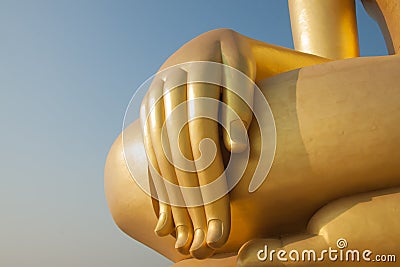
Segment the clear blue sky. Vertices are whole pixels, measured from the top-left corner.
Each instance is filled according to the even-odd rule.
[[[256,39],[292,48],[289,18],[286,0],[233,1],[229,0],[181,1],[32,1],[0,0],[0,120],[1,124],[0,141],[0,266],[64,267],[159,266],[168,266],[170,262],[126,236],[115,226],[108,211],[103,191],[103,169],[108,149],[121,130],[124,111],[135,89],[159,68],[164,60],[179,47],[192,38],[208,30],[224,27],[231,28]],[[366,16],[361,4],[357,1],[362,55],[382,55],[386,53],[384,42],[375,23]]]

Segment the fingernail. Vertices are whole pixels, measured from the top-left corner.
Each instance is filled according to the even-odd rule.
[[[183,225],[181,225],[176,228],[176,235],[177,241],[176,239],[175,247],[181,254],[188,255],[189,253],[188,243],[190,236],[189,237],[189,232],[187,227]]]
[[[217,219],[213,219],[209,221],[208,225],[207,240],[207,244],[212,248],[218,248],[224,244],[219,244],[222,242],[219,242],[223,235],[223,222]]]
[[[196,229],[194,233],[194,239],[190,250],[192,251],[198,249],[205,244],[205,234],[203,230],[201,229]]]
[[[245,122],[241,122],[243,121],[239,119],[235,120],[230,122],[230,129],[231,147],[231,151],[235,153],[243,152],[247,147],[247,132]]]
[[[167,223],[167,213],[163,212],[161,212],[155,229],[155,233],[159,236],[164,236],[168,234],[170,233],[165,233],[165,227]]]
[[[192,245],[190,249],[190,254],[195,258],[200,259],[204,259],[210,257],[213,253],[213,249],[209,248],[206,243],[205,238],[205,232],[201,229],[196,229],[194,233],[194,239]]]

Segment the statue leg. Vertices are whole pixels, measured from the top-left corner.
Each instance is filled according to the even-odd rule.
[[[277,143],[275,157],[270,171],[264,182],[257,191],[251,194],[248,190],[252,175],[258,161],[258,153],[262,143],[254,125],[250,126],[251,153],[248,170],[235,188],[231,191],[232,229],[226,248],[236,250],[249,240],[262,237],[273,237],[304,232],[311,217],[323,206],[339,198],[400,186],[400,138],[400,115],[398,102],[400,98],[399,83],[400,57],[396,56],[374,58],[359,58],[333,62],[304,68],[272,77],[259,84],[269,103],[274,116],[277,132]]]
[[[258,239],[250,241],[243,246],[239,252],[238,261],[238,266],[244,267],[249,266],[298,266],[328,266],[386,266],[382,261],[391,266],[395,264],[395,257],[400,255],[400,249],[398,245],[400,241],[400,187],[366,193],[340,199],[332,202],[322,208],[313,216],[308,225],[307,233],[303,235],[294,235],[277,239]],[[277,258],[279,254],[283,261]],[[306,260],[302,260],[303,254]],[[312,259],[307,261],[308,257]],[[286,252],[278,252],[281,250]]]
[[[105,191],[108,205],[114,220],[120,229],[128,235],[138,241],[150,247],[173,261],[177,261],[185,258],[174,249],[175,239],[170,235],[162,238],[158,237],[154,232],[155,227],[158,219],[154,211],[151,198],[145,193],[141,189],[133,179],[125,161],[122,146],[122,136],[120,135],[113,144],[108,155],[105,168]],[[141,136],[139,131],[136,131],[132,145],[136,142],[141,144]],[[126,131],[131,131],[138,128],[140,124],[138,120],[135,123],[126,129]],[[144,155],[139,154],[138,157],[145,159]]]
[[[248,193],[248,187],[252,172],[257,165],[257,135],[250,129],[250,139],[255,153],[243,178],[231,193],[232,225],[230,240],[218,253],[235,252],[247,241],[259,237],[268,237],[303,232],[314,213],[324,205],[342,197],[387,188],[399,187],[399,155],[398,101],[400,94],[397,87],[399,76],[397,75],[400,61],[398,56],[346,60],[304,68],[299,72],[283,73],[268,80],[261,89],[265,92],[275,117],[278,133],[278,145],[274,165],[265,182],[255,193]],[[174,250],[174,237],[159,238],[153,233],[157,220],[150,197],[141,191],[132,178],[123,156],[121,138],[119,137],[113,146],[108,157],[105,172],[105,187],[107,199],[113,218],[121,229],[131,237],[159,252],[175,262],[184,258]],[[146,156],[136,149],[143,144],[137,121],[124,131],[131,131],[132,142],[130,151],[134,154],[133,158],[146,169]],[[325,242],[322,238],[306,239],[312,241]],[[349,239],[349,244],[356,244]],[[369,211],[371,217],[374,211]]]

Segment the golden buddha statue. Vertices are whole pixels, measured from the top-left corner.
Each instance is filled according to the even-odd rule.
[[[161,70],[166,70],[178,64],[196,61],[221,63],[236,69],[255,82],[268,102],[276,130],[276,145],[273,162],[264,182],[250,190],[253,176],[263,152],[261,132],[265,129],[253,118],[253,112],[264,113],[256,102],[251,106],[254,95],[251,88],[243,86],[240,96],[215,84],[192,82],[209,71],[201,68],[179,71],[164,72],[163,77],[154,80],[141,106],[142,125],[137,120],[124,130],[124,142],[121,134],[110,149],[105,170],[105,189],[110,210],[117,225],[127,234],[175,262],[175,266],[244,266],[282,266],[286,265],[311,266],[383,266],[374,255],[400,255],[400,110],[399,106],[400,96],[400,1],[380,0],[363,0],[367,12],[380,24],[390,55],[378,57],[359,57],[358,41],[354,0],[289,0],[290,13],[295,50],[280,47],[254,40],[231,30],[221,29],[205,33],[185,44],[162,65]],[[210,188],[194,190],[192,195],[171,193],[165,184],[169,183],[185,187],[198,188],[214,182],[217,178],[230,179],[223,174],[230,155],[243,153],[247,149],[249,153],[247,165],[239,182],[229,193],[200,205],[175,205],[173,199],[208,199]],[[200,147],[203,140],[213,140],[216,152],[212,161],[205,169],[193,162],[208,153]],[[328,258],[328,248],[336,248],[336,256],[347,251],[345,247],[363,252],[361,261],[346,261]],[[154,191],[172,201],[158,201],[144,192],[133,178],[140,175],[153,182]],[[237,113],[236,118],[229,113],[218,114],[218,105],[202,105],[192,101],[201,97],[220,101]],[[308,262],[292,259],[289,251],[305,252],[310,250],[322,252]],[[190,120],[191,115],[206,111],[220,118],[226,127],[222,130],[216,121],[205,119]],[[180,119],[187,122],[182,128],[176,127],[176,120],[166,120],[168,114],[183,103]],[[196,171],[187,171],[174,165],[178,153],[182,153]],[[163,128],[165,123],[172,160],[164,152]],[[165,183],[155,180],[149,165],[165,179]],[[127,158],[137,166],[138,172],[129,170]],[[172,84],[180,84],[173,90],[169,90]],[[177,141],[170,137],[179,135]]]

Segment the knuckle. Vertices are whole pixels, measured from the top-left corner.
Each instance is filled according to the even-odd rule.
[[[231,29],[227,28],[219,28],[212,30],[208,32],[204,33],[204,35],[209,34],[227,35],[232,35],[237,33],[237,32]]]

